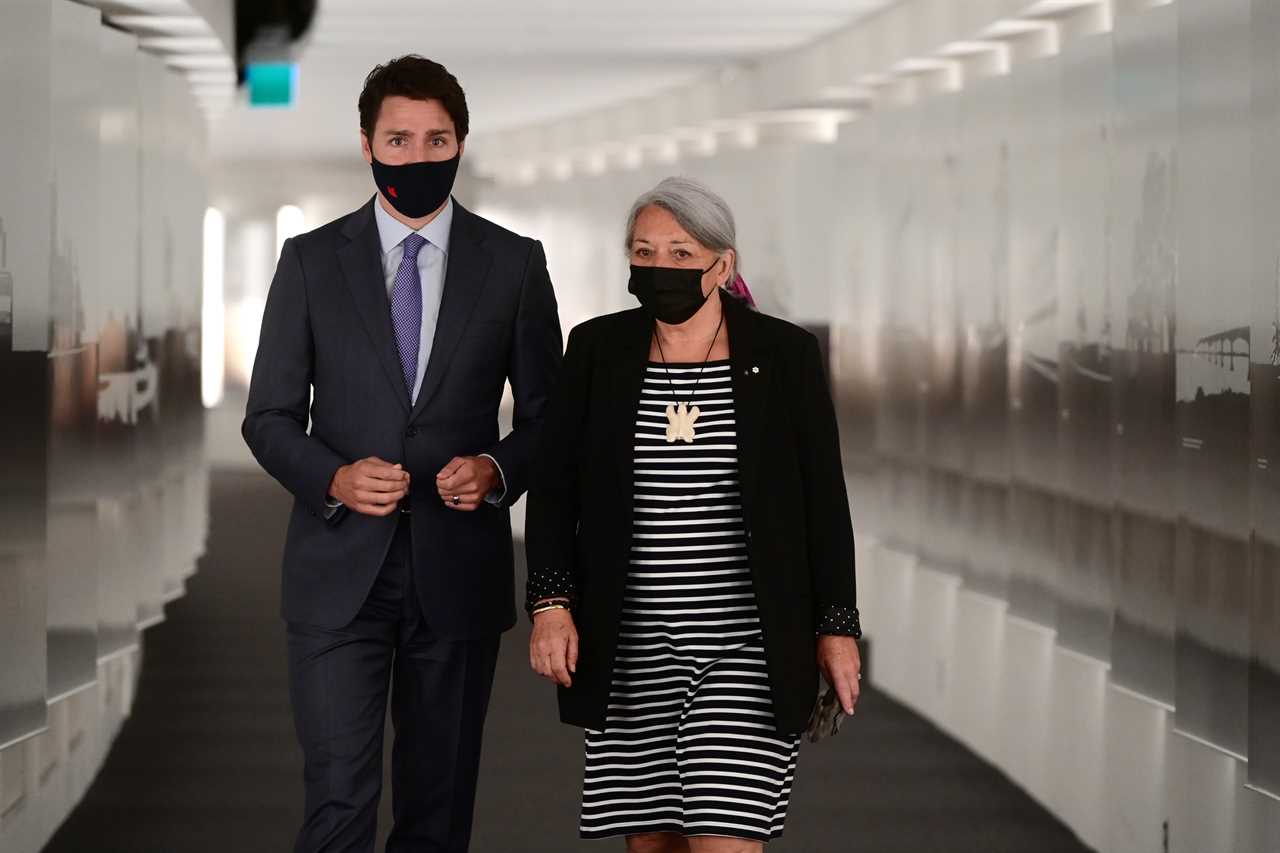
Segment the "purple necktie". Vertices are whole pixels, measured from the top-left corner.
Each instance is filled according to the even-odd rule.
[[[391,311],[396,340],[407,389],[411,400],[416,377],[420,343],[422,314],[422,288],[417,262],[418,253],[427,241],[418,233],[411,233],[402,240],[403,255],[394,280],[391,297]]]

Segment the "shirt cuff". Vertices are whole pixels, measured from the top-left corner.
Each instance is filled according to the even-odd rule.
[[[343,505],[342,502],[328,495],[325,502],[326,508],[324,516],[325,519],[331,519]]]
[[[829,605],[818,621],[817,628],[818,634],[851,636],[855,638],[860,638],[862,634],[858,609],[836,605]]]
[[[494,489],[484,496],[484,500],[489,503],[496,506],[500,505],[507,492],[507,488],[505,475],[498,460],[490,454],[481,452],[480,456],[491,460],[498,471],[501,483],[501,491]]]

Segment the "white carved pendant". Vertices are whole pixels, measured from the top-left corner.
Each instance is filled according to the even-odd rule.
[[[685,402],[680,402],[678,408],[672,404],[668,404],[666,408],[666,415],[668,422],[666,433],[666,441],[671,444],[678,440],[682,440],[687,443],[693,443],[695,436],[694,424],[700,415],[699,407],[695,405],[690,410]]]

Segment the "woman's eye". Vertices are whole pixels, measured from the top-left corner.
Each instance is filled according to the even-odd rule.
[[[684,260],[691,257],[691,253],[685,250],[678,250],[674,253],[677,258]]]

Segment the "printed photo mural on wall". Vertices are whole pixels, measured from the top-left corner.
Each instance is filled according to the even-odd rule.
[[[1010,85],[1007,75],[976,80],[969,89],[968,109],[960,117],[961,196],[965,199],[967,214],[962,221],[960,235],[961,319],[964,336],[962,371],[971,474],[964,487],[968,584],[992,596],[1005,597],[1009,587],[1008,497],[1010,476],[1008,387],[1009,383],[1008,306],[1010,223],[1009,129]]]
[[[1062,102],[1060,173],[1061,193],[1058,286],[1059,413],[1057,462],[1061,498],[1057,503],[1057,574],[1053,583],[1058,645],[1102,661],[1110,661],[1111,629],[1115,605],[1111,583],[1112,529],[1115,501],[1112,449],[1112,291],[1114,103],[1113,45],[1108,33],[1069,41],[1062,50]]]
[[[1175,677],[1176,726],[1241,756],[1247,753],[1249,506],[1252,182],[1249,52],[1231,49],[1250,33],[1251,0],[1216,0],[1214,4],[1179,3],[1178,88],[1179,95],[1177,197],[1178,278],[1172,334],[1175,349],[1178,495],[1176,672]]]
[[[1177,230],[1176,213],[1178,105],[1177,10],[1170,6],[1118,19],[1114,33],[1116,118],[1112,204],[1114,224],[1110,268],[1114,289],[1111,329],[1114,427],[1112,455],[1116,493],[1113,581],[1116,604],[1111,653],[1113,682],[1171,706],[1174,702],[1175,554],[1177,508],[1175,470],[1174,300],[1177,272]]]

